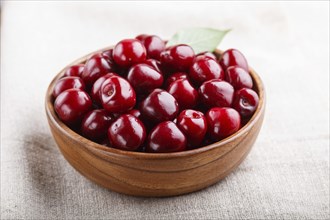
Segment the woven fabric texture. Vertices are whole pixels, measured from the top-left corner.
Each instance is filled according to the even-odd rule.
[[[1,219],[329,219],[329,7],[329,2],[252,2],[122,2],[46,2],[4,1],[1,8]],[[47,124],[44,108],[44,100],[46,89],[52,78],[68,63],[94,50],[111,45],[124,38],[131,38],[141,33],[154,33],[166,39],[181,28],[192,26],[232,29],[220,45],[220,49],[237,48],[245,54],[250,64],[263,79],[267,95],[266,116],[261,132],[249,156],[235,171],[222,181],[206,189],[186,195],[167,198],[138,198],[115,193],[100,187],[86,179],[73,169],[62,156],[53,139]]]

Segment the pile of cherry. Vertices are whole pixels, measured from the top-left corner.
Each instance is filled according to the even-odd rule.
[[[166,47],[164,41],[155,35],[140,35],[133,39],[126,39],[121,41],[112,49],[92,55],[84,64],[74,65],[67,68],[62,77],[56,83],[53,91],[54,107],[58,116],[64,123],[83,136],[98,143],[122,150],[150,152],[175,152],[197,148],[218,141],[231,135],[240,129],[242,125],[248,121],[256,110],[259,100],[258,95],[253,89],[253,81],[249,73],[247,61],[241,52],[235,49],[230,49],[224,52],[220,58],[210,52],[195,54],[192,48],[188,45],[182,44]]]

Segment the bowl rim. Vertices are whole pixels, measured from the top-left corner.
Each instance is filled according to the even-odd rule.
[[[54,126],[55,126],[65,135],[74,139],[79,139],[79,140],[87,151],[96,152],[106,155],[119,156],[123,157],[144,159],[151,160],[173,159],[176,158],[187,157],[209,151],[223,146],[249,131],[257,122],[260,117],[261,117],[265,107],[265,103],[266,99],[264,86],[262,81],[258,74],[249,66],[249,72],[252,78],[259,97],[259,103],[255,112],[248,122],[236,132],[228,137],[217,142],[198,148],[179,152],[161,153],[154,153],[130,151],[127,151],[105,146],[92,141],[82,136],[71,129],[60,120],[55,112],[53,104],[52,92],[56,81],[63,76],[65,70],[70,66],[80,64],[86,61],[91,56],[96,53],[100,53],[113,48],[112,46],[97,50],[74,61],[62,69],[51,81],[47,89],[45,100],[45,108],[48,119],[52,121]],[[223,154],[225,154],[234,149],[237,145],[227,149]],[[221,50],[217,49],[213,52],[219,55],[223,54]]]

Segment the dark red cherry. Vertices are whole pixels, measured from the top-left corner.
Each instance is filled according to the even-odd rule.
[[[256,110],[259,102],[259,98],[257,93],[251,89],[245,88],[243,88],[235,92],[235,94],[233,104],[233,108],[237,110],[242,117],[243,118],[251,117]]]
[[[98,110],[93,110],[86,114],[83,120],[82,121],[81,128],[81,132],[83,136],[91,140],[97,141],[103,139],[106,137],[107,131],[110,125],[113,120],[114,119],[112,115],[105,110],[103,109],[96,109]]]
[[[172,95],[165,91],[161,89],[156,89],[152,92],[141,102],[140,109],[143,118],[150,120],[153,122],[159,122],[163,121],[172,120],[177,116],[178,112],[178,104],[176,100]]]
[[[251,77],[250,74],[243,69],[239,67],[234,66],[230,66],[232,67],[227,68],[226,73],[226,81],[227,81],[237,90],[243,88],[250,88],[250,90],[253,86],[253,82]]]
[[[162,39],[157,36],[153,35],[149,35],[151,36],[146,36],[142,41],[146,49],[147,53],[147,57],[159,60],[160,58],[160,54],[165,48],[165,43]]]
[[[65,71],[63,76],[65,77],[66,76],[72,76],[81,77],[85,65],[83,64],[78,64],[76,65],[75,65],[68,67]]]
[[[203,113],[195,110],[188,109],[183,111],[182,111],[177,118],[177,122],[176,123],[178,127],[185,135],[187,139],[189,148],[193,148],[199,146],[202,142],[204,138],[207,131],[207,123]]]
[[[146,149],[147,152],[160,153],[178,152],[186,149],[187,142],[185,136],[176,125],[176,124],[170,121],[166,121],[157,125],[149,134]]]
[[[203,52],[198,54],[197,54],[195,58],[195,60],[201,59],[208,58],[212,59],[217,60],[217,59],[216,55],[211,52]]]
[[[142,42],[143,42],[145,38],[149,36],[150,35],[145,34],[141,34],[137,36],[136,35],[136,39]]]
[[[199,85],[206,81],[213,79],[222,79],[222,81],[225,77],[225,74],[221,67],[217,62],[216,60],[203,57],[205,58],[196,59],[190,68],[189,72],[189,76],[193,82],[197,85]]]
[[[86,92],[79,89],[71,89],[64,91],[59,95],[58,95],[54,103],[54,108],[57,114],[62,121],[66,124],[70,126],[77,125],[75,124],[79,123],[86,113],[92,109],[92,102],[90,98]]]
[[[239,51],[235,49],[228,49],[223,53],[219,62],[224,70],[231,66],[237,66],[242,68],[246,71],[249,72],[248,65],[247,61],[243,54]]]
[[[137,150],[143,143],[146,137],[146,131],[142,122],[137,118],[132,115],[128,114],[124,114],[117,118],[110,126],[108,130],[108,137],[110,142],[113,147],[124,150],[133,151]]]
[[[108,78],[102,83],[100,92],[101,94],[101,99],[103,108],[112,113],[120,113],[125,112],[131,109],[135,106],[136,102],[136,95],[134,90],[128,81],[121,77],[117,76],[113,76],[109,78]]]
[[[227,137],[231,135],[240,129],[241,122],[239,113],[234,109],[225,107],[223,108],[216,107],[209,110],[206,115],[206,119],[208,124],[208,132],[211,137],[215,140],[217,141]]]
[[[184,44],[180,44],[175,46],[171,46],[161,53],[160,58],[161,63],[168,69],[172,70],[173,71],[187,71],[193,62],[195,55],[194,51],[193,50],[190,46]]]
[[[101,95],[100,90],[102,85],[105,80],[113,76],[119,76],[115,73],[107,73],[107,74],[97,79],[93,85],[93,86],[90,93],[91,97],[96,104],[98,105],[102,105],[101,99]]]
[[[143,62],[142,63],[146,64],[152,67],[156,70],[161,73],[161,67],[160,69],[161,64],[160,61],[153,59],[148,59]]]
[[[232,85],[225,81],[223,81],[219,79],[213,79],[215,80],[210,80],[203,83],[199,89],[199,92],[202,102],[209,107],[230,107],[233,101],[234,93],[234,89]]]
[[[55,98],[62,92],[66,90],[74,88],[78,89],[83,90],[85,89],[85,85],[82,79],[78,77],[74,77],[73,76],[69,77],[64,77],[58,80],[55,85],[54,88],[53,93],[53,97]]]
[[[161,87],[163,83],[163,76],[156,70],[152,67],[146,64],[137,64],[131,68],[128,74],[127,79],[131,84],[137,93],[148,93],[156,88]]]
[[[165,88],[167,89],[170,84],[175,81],[179,79],[188,79],[188,77],[186,73],[184,72],[179,72],[175,73],[169,76],[166,80],[164,87]]]
[[[181,110],[182,109],[192,108],[196,106],[198,102],[198,91],[191,85],[187,79],[179,79],[170,84],[167,90],[177,101]]]
[[[133,39],[126,39],[121,41],[114,47],[113,52],[113,58],[117,65],[124,68],[128,68],[135,64],[141,63],[142,62],[146,60],[146,50],[144,46],[139,40]]]
[[[115,67],[116,65],[116,64],[113,58],[113,49],[110,49],[102,52],[102,56],[109,62],[112,67]]]
[[[128,114],[130,114],[136,117],[136,118],[140,118],[141,114],[140,110],[136,109],[132,109],[128,111]]]
[[[90,88],[97,79],[106,74],[113,71],[113,69],[109,62],[108,62],[102,54],[96,54],[86,61],[86,62],[84,70],[82,74],[82,78],[84,81],[86,85],[86,86]]]

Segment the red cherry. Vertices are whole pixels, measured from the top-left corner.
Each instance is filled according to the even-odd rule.
[[[203,52],[198,54],[197,54],[195,58],[195,60],[201,59],[208,58],[215,60],[217,60],[217,59],[216,55],[211,52]]]
[[[113,69],[109,63],[102,54],[96,54],[94,55],[86,61],[85,67],[83,72],[82,74],[82,78],[84,81],[87,87],[91,87],[96,80],[102,76],[108,73],[113,71]]]
[[[141,38],[139,40],[143,43],[146,49],[148,58],[151,58],[159,60],[160,58],[160,54],[165,48],[165,43],[162,39],[157,36],[153,35],[148,35],[150,36],[137,37]]]
[[[86,114],[86,115],[82,121],[81,130],[82,135],[87,138],[95,141],[103,139],[106,136],[107,130],[113,120],[114,119],[112,115],[105,110],[103,109],[96,109],[98,110],[93,110]]]
[[[199,85],[206,81],[213,79],[224,79],[225,77],[224,71],[222,69],[218,63],[213,59],[208,58],[204,57],[205,58],[196,59],[190,68],[189,75],[192,81],[198,85]]]
[[[65,71],[63,75],[64,77],[68,76],[72,76],[81,77],[85,65],[83,64],[78,64],[76,65],[75,65],[68,67]]]
[[[203,83],[199,89],[199,92],[202,102],[209,107],[230,107],[232,103],[234,95],[234,88],[227,82],[217,79],[213,79],[215,80],[210,80]]]
[[[187,110],[182,111],[177,118],[177,122],[176,123],[178,127],[185,135],[187,139],[188,143],[189,146],[193,148],[199,146],[202,142],[204,138],[207,131],[207,123],[203,113],[198,111],[194,110],[187,109]]]
[[[128,74],[127,79],[131,84],[134,88],[136,92],[141,93],[147,93],[159,87],[163,84],[163,76],[156,70],[152,67],[148,65],[144,64],[137,64],[131,68]]]
[[[135,64],[141,63],[142,62],[146,60],[146,50],[144,46],[139,40],[133,39],[126,39],[121,41],[114,47],[113,52],[113,58],[117,65],[121,66],[119,67],[127,68]]]
[[[136,109],[132,109],[128,111],[128,114],[130,114],[136,117],[136,118],[140,118],[141,114],[140,110]]]
[[[252,88],[253,86],[253,82],[251,77],[250,74],[243,69],[239,67],[232,66],[226,69],[226,81],[228,81],[235,89],[248,88]]]
[[[113,70],[113,71],[117,71],[117,69],[119,69],[117,65],[116,67],[116,64],[113,58],[113,49],[110,49],[102,52],[102,56],[108,61]]]
[[[225,107],[223,108],[216,107],[209,110],[206,115],[206,119],[208,124],[208,132],[211,137],[215,140],[217,141],[227,137],[231,135],[240,129],[240,126],[241,122],[239,113],[234,109]]]
[[[191,85],[187,79],[179,79],[170,84],[170,85],[167,90],[177,101],[181,110],[182,109],[192,108],[196,106],[198,101],[198,91]]]
[[[146,148],[146,152],[160,153],[177,152],[182,151],[186,149],[186,142],[187,144],[186,138],[184,135],[176,125],[176,124],[170,121],[166,121],[157,125],[150,133],[148,138],[148,142]]]
[[[233,108],[237,110],[242,117],[243,118],[251,117],[256,110],[259,102],[259,98],[257,93],[251,89],[245,88],[244,88],[235,92],[235,94],[233,104]]]
[[[165,91],[161,89],[155,89],[154,91],[150,93],[148,97],[141,102],[140,109],[141,113],[144,118],[152,121],[153,122],[159,122],[163,121],[172,120],[175,118],[178,113],[178,104],[176,100],[172,95]]]
[[[54,108],[57,114],[62,121],[66,124],[70,126],[73,126],[80,122],[86,113],[92,109],[92,102],[90,98],[86,92],[79,89],[70,89],[65,91],[63,91],[60,95],[59,94],[55,100],[54,104]]]
[[[160,58],[161,63],[168,69],[175,71],[185,71],[189,69],[189,68],[193,62],[195,55],[193,49],[189,46],[184,44],[180,44],[175,46],[171,46],[161,53]]]
[[[237,66],[242,68],[246,71],[249,72],[248,64],[246,59],[243,54],[239,51],[235,49],[229,49],[223,53],[219,62],[224,70],[231,66]]]
[[[60,79],[56,82],[56,83],[54,87],[53,93],[53,97],[55,98],[62,92],[66,90],[74,88],[78,89],[83,90],[85,89],[85,85],[82,79],[78,77],[64,77]]]
[[[93,86],[90,93],[91,97],[96,104],[98,105],[102,105],[101,96],[100,90],[102,85],[105,80],[113,76],[119,76],[115,73],[107,73],[107,74],[97,79],[93,85]]]
[[[160,61],[153,59],[147,59],[147,60],[143,62],[143,63],[148,65],[152,67],[156,70],[161,73],[160,65],[161,67],[161,65]]]
[[[149,36],[150,35],[145,34],[141,34],[137,36],[136,35],[136,39],[142,42],[143,42],[145,38]]]
[[[125,112],[131,109],[135,106],[136,102],[136,95],[134,90],[127,80],[121,77],[115,76],[111,76],[113,77],[108,78],[102,83],[100,92],[101,94],[101,99],[103,108],[112,113],[118,113]]]
[[[179,79],[188,79],[188,77],[186,73],[184,72],[178,72],[176,73],[175,73],[169,76],[166,81],[164,87],[167,89],[170,84],[175,81]]]
[[[144,141],[146,137],[146,131],[142,122],[137,118],[129,114],[126,114],[122,115],[113,122],[110,126],[108,130],[108,136],[109,140],[113,147],[124,150],[134,151],[138,149],[142,144]]]

